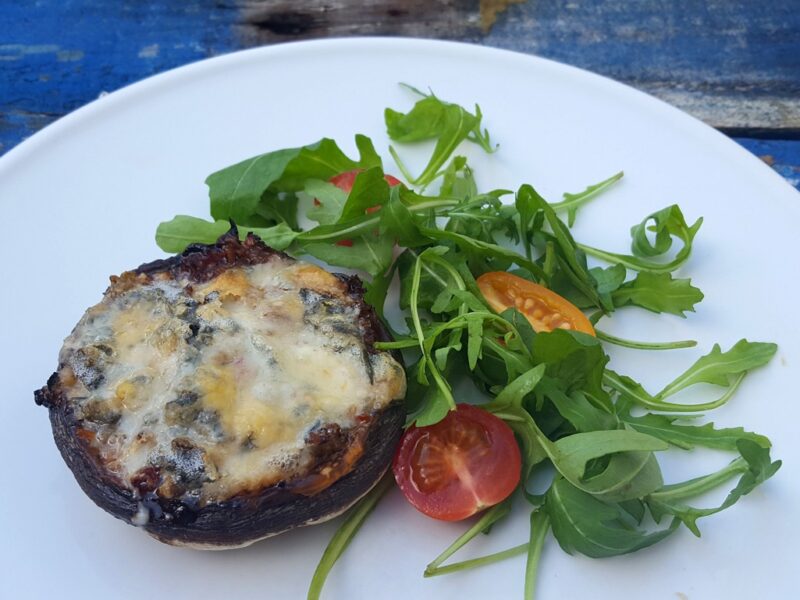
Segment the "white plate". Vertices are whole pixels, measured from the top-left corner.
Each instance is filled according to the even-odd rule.
[[[334,528],[331,524],[293,532],[236,552],[206,553],[171,548],[106,515],[84,496],[54,447],[45,410],[34,406],[32,394],[54,369],[59,345],[86,307],[98,301],[110,275],[161,255],[152,239],[157,223],[178,213],[207,216],[206,174],[256,153],[332,136],[351,149],[354,132],[367,133],[385,150],[383,107],[408,108],[414,99],[396,83],[409,82],[462,104],[481,103],[487,127],[502,147],[493,157],[468,147],[482,186],[512,187],[529,180],[552,200],[625,168],[626,180],[578,214],[577,237],[593,245],[626,251],[629,226],[656,209],[678,201],[689,218],[706,217],[686,271],[707,295],[698,312],[685,320],[621,311],[605,328],[621,335],[650,339],[699,339],[700,348],[666,353],[613,352],[614,365],[656,387],[718,342],[727,347],[741,337],[779,342],[780,350],[770,366],[748,377],[732,403],[713,417],[726,427],[741,424],[770,436],[784,467],[776,477],[728,511],[701,522],[701,540],[682,530],[664,543],[631,556],[602,560],[566,556],[550,539],[542,559],[539,598],[788,598],[795,573],[800,518],[797,368],[800,357],[797,322],[798,266],[796,228],[800,214],[799,195],[761,162],[712,129],[653,98],[596,75],[541,59],[468,45],[399,39],[350,39],[284,45],[232,54],[172,71],[104,97],[47,128],[0,159],[0,201],[6,224],[0,308],[3,319],[2,485],[0,597],[80,597],[273,598],[303,598],[317,561]],[[326,598],[521,598],[525,557],[460,574],[423,581],[423,567],[464,528],[464,524],[438,524],[418,514],[395,493],[379,506],[330,577]],[[512,518],[458,556],[468,557],[515,545],[528,538],[527,513],[523,505]],[[687,455],[665,461],[665,476],[672,480],[722,465],[727,457]]]

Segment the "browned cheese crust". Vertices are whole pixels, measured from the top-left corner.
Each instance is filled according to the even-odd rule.
[[[99,506],[119,519],[141,526],[158,539],[168,543],[213,548],[234,547],[339,514],[366,493],[386,471],[405,422],[402,398],[406,384],[396,355],[391,359],[374,348],[375,341],[391,339],[372,308],[364,302],[362,285],[357,276],[331,275],[270,248],[251,234],[242,242],[234,228],[212,245],[193,245],[177,256],[145,264],[112,279],[102,303],[90,309],[64,344],[58,369],[35,394],[36,403],[48,408],[56,445],[84,492]],[[166,440],[158,450],[153,441],[144,459],[132,458],[131,441],[123,442],[126,459],[120,458],[121,449],[109,450],[111,438],[131,437],[124,404],[85,399],[108,383],[89,359],[83,330],[94,324],[95,315],[106,314],[108,307],[135,303],[140,290],[169,285],[190,296],[230,274],[253,273],[285,266],[296,277],[303,277],[300,294],[307,307],[321,300],[340,319],[350,318],[348,343],[360,347],[368,379],[372,385],[375,365],[388,365],[396,378],[378,389],[385,395],[365,409],[363,403],[350,408],[349,418],[315,423],[302,432],[303,445],[293,466],[280,473],[236,475],[247,482],[234,485],[226,482],[223,467],[210,464],[215,449],[208,445],[208,428],[215,425],[218,437],[230,447],[234,430],[222,428],[220,414],[209,410],[199,412],[197,394],[187,395],[160,406],[158,416],[169,423],[159,430]],[[178,344],[196,344],[203,331],[196,323],[189,323],[186,335]],[[193,479],[175,466],[176,460],[191,463],[200,476]],[[189,435],[205,417],[203,446]],[[185,421],[170,421],[169,415],[191,403],[193,412],[183,412]],[[308,308],[302,325],[312,333],[327,323],[307,319]],[[95,343],[100,349],[98,362],[117,352]]]

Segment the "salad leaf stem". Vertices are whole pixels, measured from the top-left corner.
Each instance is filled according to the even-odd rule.
[[[741,439],[736,443],[740,458],[721,470],[708,476],[665,487],[659,495],[649,495],[644,500],[647,504],[654,519],[658,521],[665,515],[671,515],[683,522],[692,533],[699,537],[700,532],[697,526],[697,519],[715,514],[735,504],[744,496],[750,493],[760,484],[772,477],[781,468],[781,460],[772,461],[768,449],[751,440]],[[685,504],[680,500],[707,492],[737,473],[742,473],[738,482],[719,506],[708,508],[698,508]]]
[[[434,239],[451,241],[455,243],[459,246],[466,249],[476,251],[498,258],[508,260],[528,270],[531,274],[540,279],[545,279],[546,275],[541,267],[532,261],[514,251],[495,244],[450,231],[430,228],[421,228],[423,234]]]
[[[425,578],[438,574],[443,574],[438,572],[441,564],[484,530],[509,514],[511,507],[511,498],[508,498],[485,511],[481,517],[464,533],[460,536],[446,549],[427,566],[424,573]],[[449,572],[453,570],[451,565],[451,568]]]
[[[667,263],[645,263],[634,257],[613,253],[586,245],[578,242],[576,246],[588,255],[602,260],[611,264],[618,264],[632,270],[640,271],[644,270],[656,273],[667,273],[673,271],[679,267],[683,261],[674,261]]]
[[[538,568],[545,539],[550,526],[550,520],[548,515],[544,508],[539,508],[531,512],[530,521],[530,541],[528,545],[528,557],[527,555],[524,595],[525,600],[533,600],[535,597],[535,592],[538,573]]]
[[[568,210],[568,226],[573,226],[578,208],[594,198],[618,181],[624,176],[624,172],[621,171],[596,184],[589,186],[581,192],[573,194],[567,193],[563,194],[564,200],[555,203],[551,203],[551,207],[556,211]]]
[[[742,372],[737,376],[723,395],[713,401],[696,404],[682,404],[663,401],[646,393],[639,385],[637,389],[628,384],[626,379],[607,369],[603,376],[604,383],[627,398],[643,406],[652,410],[667,412],[705,412],[719,407],[727,403],[735,393],[747,372]]]
[[[339,224],[323,225],[297,235],[296,241],[303,242],[336,241],[372,230],[378,226],[380,221],[380,215],[361,217]],[[411,205],[407,207],[412,213],[425,213],[433,209],[457,205],[458,201],[443,199],[436,199]]]
[[[749,464],[743,458],[739,457],[723,468],[711,474],[680,483],[664,486],[661,490],[652,493],[647,497],[651,500],[668,501],[681,500],[697,496],[712,490],[739,474],[746,472]]]
[[[502,561],[528,552],[530,544],[527,542],[517,546],[501,551],[484,556],[437,567],[429,571],[426,569],[424,577],[433,577],[452,573],[473,568],[487,565]]]
[[[630,340],[617,337],[595,328],[595,334],[600,340],[623,347],[644,350],[664,350],[690,348],[696,346],[697,342],[693,340],[684,340],[672,342],[646,342]]]
[[[688,225],[678,205],[671,205],[648,216],[631,229],[632,242],[631,247],[633,255],[625,255],[613,253],[581,244],[576,245],[587,254],[613,264],[619,264],[636,271],[648,271],[652,273],[667,273],[673,271],[683,264],[690,256],[694,237],[701,226],[703,219],[699,218],[693,225]],[[662,257],[671,249],[673,236],[681,240],[684,244],[671,261],[664,262],[652,260],[656,257]],[[655,233],[655,241],[651,242],[647,233]]]
[[[336,562],[346,549],[371,512],[377,505],[379,501],[394,485],[394,478],[388,472],[369,493],[356,504],[334,534],[325,550],[313,575],[306,600],[319,600],[326,578]]]
[[[389,151],[396,165],[400,171],[404,179],[409,182],[414,182],[415,178],[410,172],[406,166],[393,146],[389,144]]]
[[[737,342],[728,352],[722,352],[719,345],[715,344],[710,353],[703,356],[656,395],[656,399],[662,399],[697,383],[707,383],[723,386],[732,385],[730,380],[733,376],[735,385],[739,384],[743,375],[751,369],[764,365],[770,360],[777,350],[777,345],[770,343],[752,342],[742,339]]]

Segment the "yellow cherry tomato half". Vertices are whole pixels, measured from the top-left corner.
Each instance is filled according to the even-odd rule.
[[[482,275],[477,279],[477,284],[485,299],[494,311],[500,313],[509,308],[515,308],[526,317],[536,332],[547,332],[558,328],[583,332],[595,336],[592,324],[582,311],[564,298],[545,287],[506,272],[490,272]]]

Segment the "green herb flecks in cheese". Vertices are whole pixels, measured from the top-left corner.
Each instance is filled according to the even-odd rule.
[[[163,274],[139,284],[112,288],[102,302],[89,310],[66,341],[60,355],[61,375],[67,395],[100,456],[114,474],[134,488],[143,473],[159,472],[158,492],[161,497],[192,497],[201,503],[220,500],[304,473],[313,457],[308,453],[307,436],[319,426],[337,425],[343,430],[358,424],[357,417],[373,413],[406,393],[403,369],[388,353],[370,353],[364,344],[357,304],[345,294],[343,282],[317,266],[278,258],[263,265],[231,268],[202,285],[174,280]]]

